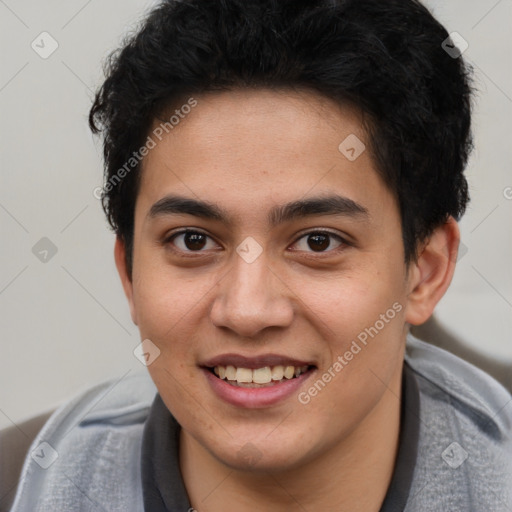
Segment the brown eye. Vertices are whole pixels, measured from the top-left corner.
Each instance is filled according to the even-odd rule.
[[[308,233],[300,238],[295,244],[298,250],[309,252],[326,252],[337,248],[344,244],[344,240],[338,235],[328,232],[318,231]],[[336,241],[332,242],[334,238]]]
[[[320,251],[324,251],[329,247],[330,243],[330,237],[325,234],[312,234],[308,236],[307,243],[310,248],[315,252]]]
[[[199,252],[206,248],[207,249],[213,248],[214,244],[206,234],[196,231],[187,230],[189,231],[184,231],[174,234],[168,241],[172,243],[179,249],[185,252]]]
[[[184,243],[187,248],[191,250],[199,250],[203,248],[206,244],[206,236],[202,234],[198,233],[186,233],[184,236]]]

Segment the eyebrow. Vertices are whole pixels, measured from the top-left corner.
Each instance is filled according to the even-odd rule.
[[[298,200],[283,205],[273,206],[268,215],[268,224],[273,227],[286,222],[315,215],[323,215],[344,216],[359,219],[365,219],[369,218],[369,212],[365,207],[346,197],[338,195],[330,195],[323,197],[315,197]],[[227,224],[231,224],[230,216],[220,207],[215,203],[172,195],[168,195],[153,204],[149,211],[147,217],[152,218],[175,214],[186,214],[209,220],[219,221]]]

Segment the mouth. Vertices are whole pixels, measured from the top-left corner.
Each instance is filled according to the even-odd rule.
[[[232,386],[248,388],[260,388],[278,385],[283,382],[298,378],[301,375],[315,368],[311,365],[303,365],[299,366],[291,365],[284,365],[264,366],[254,369],[229,365],[215,365],[217,366],[206,368],[212,373],[220,379],[225,381]]]
[[[226,354],[200,364],[210,388],[218,398],[236,407],[249,408],[263,408],[276,405],[298,393],[299,389],[310,376],[317,370],[317,366],[306,361],[301,361],[277,355],[268,355],[256,357],[247,357],[235,354]]]

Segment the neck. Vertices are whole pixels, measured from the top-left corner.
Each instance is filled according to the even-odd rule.
[[[400,427],[400,408],[402,367],[400,367],[381,400],[356,429],[329,450],[312,460],[286,471],[242,471],[226,466],[183,430],[180,435],[180,467],[191,504],[198,512],[247,512],[257,510],[266,510],[272,512],[288,511],[291,505],[303,510],[364,510],[368,512],[379,512],[392,478],[397,453]]]

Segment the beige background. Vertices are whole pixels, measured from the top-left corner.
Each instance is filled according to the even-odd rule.
[[[153,2],[138,0],[75,0],[69,1],[0,0],[0,38],[2,53],[0,72],[0,140],[1,155],[0,220],[1,237],[0,272],[1,349],[0,368],[0,427],[8,426],[55,406],[96,383],[143,368],[132,352],[139,342],[138,333],[131,321],[112,258],[113,240],[93,191],[101,182],[102,166],[99,141],[93,141],[86,120],[93,93],[101,80],[101,62]],[[511,37],[512,1],[452,0],[427,2],[450,31],[458,31],[470,44],[464,55],[475,67],[478,101],[475,112],[476,149],[468,169],[472,201],[461,227],[467,253],[461,258],[452,287],[437,309],[438,318],[472,347],[512,363],[512,229],[512,150],[509,121],[512,117],[512,94]],[[57,50],[45,60],[30,47],[44,30],[59,44]],[[57,247],[57,253],[44,264],[31,252],[34,245],[45,236]],[[51,49],[51,39],[46,39],[45,50]]]

